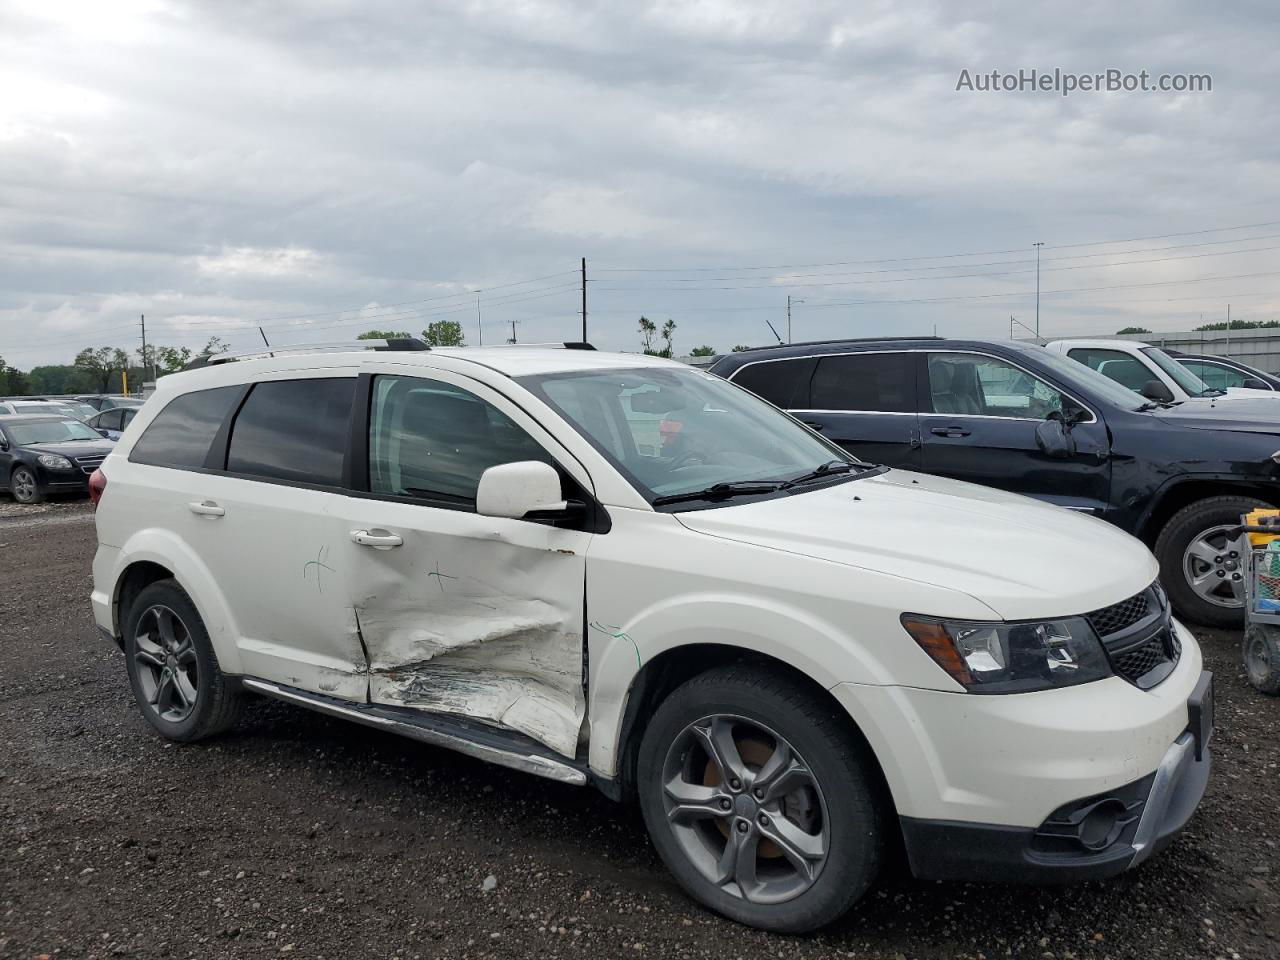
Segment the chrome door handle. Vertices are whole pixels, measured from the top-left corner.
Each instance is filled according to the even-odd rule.
[[[384,530],[354,530],[350,532],[351,540],[357,544],[385,550],[400,546],[404,543],[402,537]]]
[[[225,512],[224,508],[209,499],[204,501],[189,502],[188,507],[191,512],[199,516],[211,518],[218,518],[224,516]]]

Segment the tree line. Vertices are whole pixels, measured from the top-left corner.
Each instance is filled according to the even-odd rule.
[[[146,350],[127,351],[116,346],[86,347],[78,352],[70,364],[39,365],[25,371],[11,366],[0,356],[0,395],[14,396],[89,393],[122,393],[126,376],[131,387],[139,386],[146,380],[176,372],[197,356],[207,356],[226,351],[227,345],[219,336],[210,338],[200,351],[194,352],[189,348],[148,344]]]

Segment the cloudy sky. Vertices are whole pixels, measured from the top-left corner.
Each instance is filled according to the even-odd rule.
[[[475,344],[477,290],[484,339],[540,341],[579,336],[578,260],[587,257],[590,339],[606,348],[637,349],[637,317],[676,320],[676,349],[770,342],[767,319],[785,336],[786,296],[794,296],[794,339],[921,333],[1008,337],[1010,316],[1034,324],[1035,242],[1043,242],[1041,325],[1047,335],[1108,332],[1132,323],[1170,331],[1223,317],[1280,318],[1280,184],[1275,7],[1270,3],[968,4],[892,2],[572,2],[493,0],[449,4],[360,0],[172,2],[165,0],[0,0],[0,355],[17,368],[68,360],[83,345],[137,346],[137,315],[145,313],[152,342],[199,347],[213,333],[241,348],[257,344],[259,322],[275,343],[346,339],[371,326],[419,331],[430,319],[460,319]],[[957,92],[960,75],[1022,69],[1210,74],[1212,92]]]

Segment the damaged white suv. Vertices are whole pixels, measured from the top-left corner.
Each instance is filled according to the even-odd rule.
[[[768,930],[806,931],[835,919],[866,891],[899,836],[918,877],[1035,881],[1107,877],[1142,862],[1184,826],[1208,782],[1213,691],[1194,638],[1172,618],[1152,557],[1140,542],[1095,519],[978,486],[859,463],[807,427],[733,384],[670,360],[594,352],[586,344],[426,351],[417,341],[392,341],[379,348],[219,362],[164,379],[93,480],[98,536],[92,602],[98,625],[124,649],[130,683],[147,721],[172,740],[197,740],[229,727],[247,693],[265,695],[639,803],[657,850],[691,895],[721,913]]]

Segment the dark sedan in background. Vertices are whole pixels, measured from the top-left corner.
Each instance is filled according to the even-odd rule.
[[[114,447],[114,441],[105,438],[82,421],[64,416],[0,416],[0,482],[19,503],[37,503],[50,494],[88,493],[88,478]]]
[[[1264,390],[1280,391],[1280,378],[1243,363],[1233,358],[1213,355],[1192,354],[1166,349],[1167,353],[1211,387],[1224,390],[1231,387],[1241,387]]]

